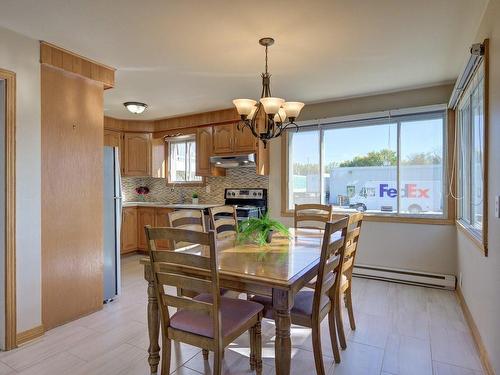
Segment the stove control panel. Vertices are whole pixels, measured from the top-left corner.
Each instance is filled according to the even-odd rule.
[[[226,191],[225,198],[228,199],[262,199],[265,197],[264,193],[264,189],[227,189]]]

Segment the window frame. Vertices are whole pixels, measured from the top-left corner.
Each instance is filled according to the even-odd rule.
[[[184,134],[181,135],[165,138],[165,149],[166,171],[166,177],[167,185],[178,186],[202,186],[206,184],[206,178],[202,176],[200,180],[196,181],[195,180],[189,181],[172,181],[170,177],[170,168],[171,164],[170,155],[170,148],[172,143],[180,143],[189,141],[193,140],[195,143],[195,159],[198,157],[196,152],[197,148],[196,141],[196,134]],[[195,163],[195,174],[196,172],[196,161]]]
[[[421,119],[425,116],[444,117],[443,130],[443,215],[438,217],[427,215],[416,216],[411,214],[401,213],[365,213],[365,219],[369,221],[414,223],[425,224],[454,225],[455,221],[455,203],[452,196],[455,184],[450,184],[449,171],[453,153],[453,145],[455,121],[453,111],[446,110],[446,105],[438,105],[414,108],[410,108],[394,111],[388,111],[359,115],[341,117],[318,121],[318,120],[299,123],[299,131],[320,131],[320,169],[324,167],[322,163],[324,150],[323,145],[324,131],[330,129],[337,129],[349,127],[372,126],[386,123],[390,120],[397,124],[397,153],[398,161],[397,183],[399,187],[400,151],[400,136],[401,122]],[[291,130],[282,135],[281,150],[282,167],[281,186],[282,190],[281,209],[282,216],[293,216],[294,209],[288,207],[290,195],[289,183],[290,179],[289,162],[290,151],[289,132],[295,132]],[[321,178],[320,190],[321,198],[323,200],[324,182]],[[353,211],[335,209],[335,213],[349,213]],[[400,198],[398,196],[398,211]]]
[[[455,183],[457,187],[456,206],[456,225],[458,229],[468,237],[485,256],[488,256],[488,140],[489,118],[489,69],[488,40],[485,40],[485,53],[482,60],[472,74],[470,79],[463,91],[456,105],[456,114],[455,130],[457,134],[456,145],[457,149],[456,162],[456,172]],[[461,180],[462,174],[461,170],[462,164],[461,159],[463,155],[461,151],[462,143],[463,128],[461,128],[460,110],[468,105],[469,122],[466,136],[469,143],[465,146],[470,148],[474,139],[472,125],[472,121],[473,113],[471,99],[476,87],[481,82],[477,75],[482,73],[483,89],[482,88],[483,99],[483,127],[482,132],[483,152],[482,159],[483,177],[482,228],[480,232],[473,224],[461,217],[461,202],[463,198],[461,188],[462,184]],[[472,210],[473,200],[471,197],[471,186],[473,182],[472,173],[472,158],[469,151],[466,156],[466,162],[469,168],[465,182],[467,186],[470,199],[468,203],[469,209],[469,215],[472,215]],[[462,101],[467,98],[466,102]]]

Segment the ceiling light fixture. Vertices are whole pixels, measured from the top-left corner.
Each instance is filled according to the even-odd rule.
[[[264,148],[270,139],[278,137],[290,126],[294,126],[298,131],[298,126],[295,121],[304,105],[302,102],[286,102],[282,98],[272,97],[270,87],[270,75],[268,71],[268,47],[274,44],[274,39],[269,37],[259,39],[259,44],[265,47],[265,71],[262,75],[262,92],[259,102],[251,99],[235,99],[233,102],[242,120],[238,124],[238,129],[242,131],[244,127],[248,127],[256,138],[260,139],[264,144]],[[262,110],[267,116],[265,126],[259,126],[258,117]]]
[[[148,106],[147,105],[147,104],[139,102],[126,102],[122,104],[126,107],[128,111],[134,114],[139,114],[143,113]]]

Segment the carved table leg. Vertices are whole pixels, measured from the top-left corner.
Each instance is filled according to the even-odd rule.
[[[275,352],[275,358],[276,374],[281,375],[290,375],[291,357],[291,322],[290,311],[292,304],[290,296],[288,291],[274,289],[273,292],[273,304],[276,329]]]
[[[150,342],[148,350],[149,355],[148,360],[152,374],[157,372],[160,359],[159,332],[160,328],[159,311],[158,303],[154,285],[153,277],[151,268],[149,265],[145,265],[145,278],[148,282],[148,287],[147,291],[148,297],[148,308],[147,313],[149,340]]]

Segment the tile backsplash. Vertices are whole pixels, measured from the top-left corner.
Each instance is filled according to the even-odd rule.
[[[208,177],[206,186],[187,186],[171,185],[167,186],[165,179],[149,177],[122,177],[122,188],[125,202],[134,202],[138,201],[176,203],[191,202],[191,197],[194,192],[198,193],[200,203],[224,203],[224,188],[269,188],[269,177],[257,175],[254,168],[233,168],[226,171],[226,176],[222,177]],[[151,191],[143,198],[136,193],[135,189],[140,186],[147,186]],[[206,191],[209,186],[209,192]]]

